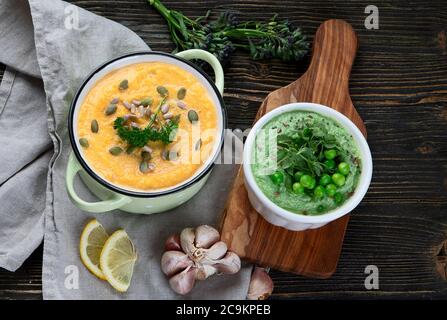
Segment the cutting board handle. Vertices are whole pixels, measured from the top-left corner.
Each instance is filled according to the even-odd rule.
[[[320,83],[328,85],[341,82],[347,85],[356,54],[358,45],[357,36],[350,24],[342,20],[334,19],[323,22],[318,29],[315,36],[313,47],[312,60],[305,76],[317,76]]]
[[[357,36],[350,24],[342,20],[336,19],[330,19],[321,24],[316,33],[313,46],[312,58],[309,68],[302,77],[290,85],[295,96],[299,96],[298,90],[307,90],[304,101],[317,103],[328,106],[344,114],[356,124],[366,137],[366,129],[361,119],[353,105],[351,99],[349,92],[349,79],[352,67],[355,59],[358,46]],[[305,83],[305,89],[303,87],[302,83]]]

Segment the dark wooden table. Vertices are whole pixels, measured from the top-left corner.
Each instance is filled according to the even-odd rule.
[[[426,0],[346,1],[324,0],[275,1],[271,0],[234,0],[184,1],[165,1],[166,5],[179,10],[190,16],[203,15],[209,8],[218,11],[229,9],[239,12],[241,19],[268,19],[274,12],[300,26],[311,39],[321,21],[332,18],[344,19],[352,24],[358,34],[360,45],[350,84],[354,104],[365,121],[374,162],[373,180],[367,196],[353,214],[349,224],[337,272],[328,280],[316,280],[272,270],[275,287],[273,298],[357,298],[362,299],[447,298],[447,34],[447,2]],[[298,63],[284,63],[277,61],[251,61],[246,53],[236,53],[231,65],[226,67],[226,92],[224,97],[229,111],[229,125],[233,128],[245,128],[249,127],[261,102],[270,91],[285,85],[299,77],[308,67],[309,57]],[[136,32],[155,50],[170,52],[173,48],[164,20],[143,0],[77,0],[72,2],[88,10],[121,23]],[[42,250],[38,249],[15,274],[0,269],[0,299],[41,299]],[[364,26],[365,6],[375,4],[379,10],[379,30],[367,30]],[[370,264],[379,268],[379,290],[365,290],[365,268]]]

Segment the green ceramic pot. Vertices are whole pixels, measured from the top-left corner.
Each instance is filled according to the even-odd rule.
[[[197,49],[192,49],[173,55],[165,53],[152,51],[129,54],[112,60],[104,64],[91,73],[83,83],[77,92],[72,103],[68,119],[68,125],[71,143],[73,150],[68,161],[66,173],[66,188],[71,201],[82,210],[90,212],[105,212],[118,209],[126,212],[148,214],[162,212],[176,207],[192,198],[203,186],[208,178],[214,163],[222,147],[225,127],[226,127],[226,113],[222,97],[224,84],[224,77],[222,68],[219,62],[211,53]],[[218,111],[218,136],[212,154],[199,171],[183,183],[172,188],[164,190],[151,192],[144,192],[122,189],[124,188],[112,184],[101,177],[91,169],[83,158],[77,135],[77,119],[79,108],[86,95],[96,82],[110,72],[123,66],[142,62],[162,62],[174,64],[189,72],[198,79],[207,89]],[[79,197],[74,188],[74,179],[78,172],[84,184],[101,200],[96,202],[87,202]],[[188,61],[195,59],[203,60],[210,64],[215,74],[215,83],[200,69]]]

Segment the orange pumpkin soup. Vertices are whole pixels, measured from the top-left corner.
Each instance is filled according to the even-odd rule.
[[[111,72],[97,82],[88,93],[79,110],[77,128],[79,140],[84,158],[90,167],[100,176],[111,183],[129,190],[150,191],[165,189],[175,186],[191,178],[203,165],[210,156],[215,146],[218,123],[217,110],[205,86],[193,75],[177,66],[159,62],[148,62],[130,65]],[[165,140],[170,131],[169,141]],[[117,118],[120,123],[118,131]]]

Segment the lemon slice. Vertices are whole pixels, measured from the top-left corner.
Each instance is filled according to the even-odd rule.
[[[106,280],[104,275],[99,266],[100,264],[100,255],[102,250],[105,243],[108,238],[108,235],[103,226],[95,219],[87,224],[84,228],[81,235],[80,242],[80,254],[81,260],[88,270],[96,276],[102,280]]]
[[[103,272],[106,279],[115,289],[121,292],[126,292],[130,285],[134,267],[137,257],[135,248],[132,242],[124,230],[118,230],[111,235],[107,240],[100,255],[100,267]]]

